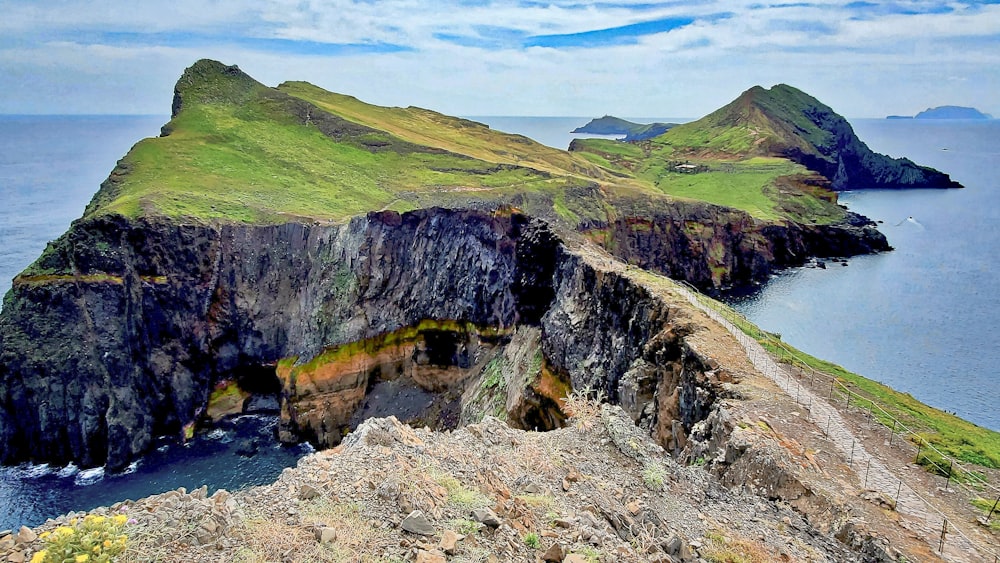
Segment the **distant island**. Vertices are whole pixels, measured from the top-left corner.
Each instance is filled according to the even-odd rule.
[[[893,115],[887,116],[887,119],[974,119],[979,120],[992,119],[991,115],[981,112],[975,108],[958,106],[939,106],[922,111],[915,116],[907,116]]]
[[[649,139],[661,135],[678,124],[656,122],[648,124],[642,124],[611,116],[606,115],[600,118],[593,119],[585,125],[575,129],[570,133],[579,133],[603,135],[625,135],[624,141],[637,141]]]

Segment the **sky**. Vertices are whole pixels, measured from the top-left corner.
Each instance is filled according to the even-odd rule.
[[[815,96],[847,117],[883,117],[889,114],[910,115],[937,105],[968,105],[1000,117],[1000,1],[927,0],[814,2],[750,0],[609,0],[501,1],[475,0],[257,0],[248,3],[217,0],[130,1],[78,0],[0,0],[0,114],[169,114],[173,85],[186,67],[202,57],[237,65],[259,81],[272,86],[287,80],[302,80],[379,105],[424,107],[453,115],[699,117],[729,102],[752,85],[791,84]]]

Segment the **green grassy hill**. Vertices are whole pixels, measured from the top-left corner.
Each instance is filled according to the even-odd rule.
[[[681,125],[654,139],[655,151],[665,156],[703,160],[727,160],[763,156],[787,158],[827,178],[833,189],[951,188],[962,187],[941,172],[917,165],[907,159],[896,159],[872,152],[855,134],[849,123],[829,107],[805,93],[791,86],[780,84],[768,89],[756,86],[746,91],[731,103],[697,121]]]
[[[245,222],[280,222],[294,217],[337,221],[372,210],[391,209],[402,211],[430,204],[443,204],[467,194],[485,194],[502,199],[506,193],[559,192],[614,176],[574,155],[539,145],[525,138],[491,131],[480,125],[423,110],[380,108],[359,103],[335,109],[329,102],[322,107],[278,89],[265,87],[237,69],[212,61],[200,61],[187,70],[177,84],[173,118],[164,128],[165,136],[140,141],[120,163],[88,207],[86,214],[159,215]],[[352,100],[299,83],[285,88],[299,94],[305,91],[334,100]]]
[[[654,139],[630,144],[599,140],[577,141],[570,152],[549,148],[522,136],[495,131],[484,125],[419,108],[384,108],[302,82],[287,82],[274,89],[259,83],[236,68],[203,59],[187,69],[177,84],[172,118],[161,137],[140,141],[121,162],[87,208],[87,214],[158,215],[214,221],[279,222],[294,218],[337,222],[373,210],[403,211],[433,205],[510,204],[574,228],[585,222],[603,221],[614,215],[614,201],[624,198],[656,208],[674,199],[697,200],[744,210],[762,220],[828,224],[842,220],[845,214],[827,188],[841,180],[837,174],[826,174],[815,163],[830,163],[829,147],[837,146],[843,119],[805,94],[786,86],[751,89],[731,104],[696,122],[679,126]]]

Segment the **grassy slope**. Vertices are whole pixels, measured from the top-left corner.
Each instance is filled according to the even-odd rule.
[[[647,144],[629,144],[603,139],[576,140],[573,147],[592,162],[610,168],[633,174],[651,184],[661,193],[677,198],[702,201],[743,210],[760,219],[776,221],[788,220],[804,223],[832,223],[844,219],[844,211],[821,191],[802,182],[813,176],[805,167],[783,158],[759,156],[707,155],[693,156],[661,141],[666,134]],[[691,174],[679,172],[674,165],[681,162],[707,167],[707,171]]]
[[[579,174],[563,171],[559,174],[514,164],[517,159],[486,161],[447,151],[456,143],[421,146],[384,131],[360,127],[342,127],[344,133],[332,138],[315,125],[321,117],[337,122],[337,118],[305,105],[302,101],[266,87],[245,76],[220,72],[221,64],[201,61],[191,68],[178,85],[184,104],[168,125],[169,136],[143,140],[134,147],[88,208],[88,214],[156,215],[249,222],[277,222],[293,217],[338,220],[381,208],[404,210],[431,203],[447,203],[451,195],[497,191],[501,199],[507,192],[555,192],[593,182],[588,177],[606,174],[598,168],[558,150],[569,167],[575,159],[588,165]],[[453,122],[427,129],[440,135],[461,136]],[[489,129],[479,142],[489,145]],[[548,165],[553,172],[561,171],[556,165]]]
[[[607,181],[615,179],[608,172],[576,155],[540,144],[526,137],[495,131],[480,123],[445,115],[416,107],[402,108],[381,107],[364,103],[353,97],[329,92],[306,82],[286,82],[279,86],[278,90],[307,101],[322,109],[363,125],[385,131],[415,144],[437,147],[484,161],[522,166],[559,175],[571,175],[587,179]]]
[[[568,152],[546,147],[522,136],[499,132],[477,123],[418,108],[382,108],[302,82],[288,82],[276,89],[268,88],[240,72],[211,61],[199,61],[177,82],[182,105],[167,127],[171,134],[137,143],[88,208],[88,214],[117,213],[130,217],[144,214],[244,222],[279,222],[293,217],[337,221],[372,210],[389,209],[400,211],[431,205],[463,205],[474,201],[512,204],[572,226],[583,220],[604,220],[612,212],[603,194],[624,196],[656,206],[674,196],[739,208],[765,220],[806,220],[833,221],[842,217],[841,210],[801,191],[778,189],[777,178],[805,170],[784,162],[732,161],[701,175],[677,174],[668,164],[677,150],[659,138],[645,147],[605,141],[589,152]],[[781,203],[790,197],[805,203],[793,209]]]
[[[691,156],[705,155],[741,158],[755,156],[773,156],[783,148],[794,147],[810,154],[819,154],[816,147],[829,145],[832,140],[831,134],[814,124],[804,113],[818,102],[800,91],[784,85],[778,85],[768,91],[758,86],[744,92],[739,98],[698,121],[680,125],[654,140],[659,147]]]
[[[844,211],[808,181],[813,174],[803,166],[776,155],[790,148],[812,155],[820,155],[816,147],[831,144],[832,135],[815,124],[805,115],[805,109],[819,103],[807,95],[791,87],[780,85],[768,90],[755,86],[726,106],[696,121],[676,126],[667,132],[646,142],[628,145],[601,139],[580,140],[574,143],[574,150],[587,154],[591,162],[631,173],[651,183],[661,192],[671,196],[704,201],[745,210],[761,219],[803,222],[832,223],[844,219]],[[696,174],[681,173],[675,166],[682,163],[703,167],[703,171]]]

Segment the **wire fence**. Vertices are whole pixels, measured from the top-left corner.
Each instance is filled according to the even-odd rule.
[[[866,411],[866,425],[885,430],[890,446],[916,448],[914,460],[943,478],[945,492],[962,490],[977,497],[987,494],[988,498],[996,500],[993,509],[981,522],[989,527],[991,518],[1000,518],[1000,488],[990,483],[980,474],[965,464],[941,451],[908,425],[888,407],[856,392],[835,376],[816,370],[808,364],[807,360],[773,335],[762,330],[733,309],[702,294],[690,284],[680,282],[682,295],[729,330],[740,341],[753,365],[807,409],[810,417],[830,440],[842,450],[845,460],[852,469],[856,467],[860,478],[864,466],[863,489],[883,493],[897,512],[922,520],[925,537],[938,537],[934,547],[949,559],[1000,563],[1000,549],[988,549],[970,537],[933,504],[888,469],[890,462],[868,452],[861,441],[857,439],[834,405],[841,400],[847,410],[856,407]],[[796,376],[776,363],[760,343],[778,352],[779,359],[801,369],[803,376]],[[803,385],[801,378],[809,378],[809,386]]]

